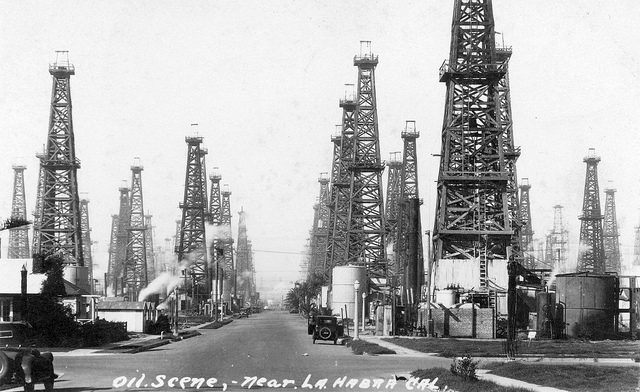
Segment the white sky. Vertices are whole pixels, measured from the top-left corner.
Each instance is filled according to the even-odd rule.
[[[256,250],[302,251],[311,227],[319,173],[329,171],[332,151],[331,135],[342,114],[337,104],[346,83],[356,83],[356,69],[351,62],[361,40],[370,40],[379,59],[376,76],[382,159],[402,147],[400,133],[407,119],[415,120],[422,136],[418,140],[420,193],[423,198],[423,229],[432,229],[438,161],[429,154],[440,152],[445,86],[438,82],[438,68],[449,53],[452,1],[208,1],[1,1],[0,30],[0,108],[3,151],[0,164],[0,218],[10,215],[14,163],[26,164],[27,206],[34,207],[38,168],[35,154],[46,141],[51,85],[48,67],[56,50],[68,50],[77,73],[71,79],[76,150],[80,161],[79,188],[88,198],[95,260],[105,268],[112,214],[118,213],[118,187],[123,179],[130,181],[132,157],[139,156],[145,168],[142,175],[145,208],[153,215],[157,244],[173,234],[183,192],[186,158],[185,135],[190,134],[189,123],[196,122],[208,148],[207,171],[216,165],[231,188],[234,232],[241,206],[247,211],[248,234]],[[624,263],[632,261],[633,227],[640,222],[638,172],[640,141],[634,121],[640,101],[639,25],[633,16],[640,14],[640,1],[531,1],[493,0],[496,29],[514,49],[510,69],[515,142],[522,147],[517,176],[530,178],[533,226],[538,238],[552,229],[553,205],[562,203],[574,252],[577,246],[585,169],[582,159],[591,146],[603,157],[599,169],[602,207],[608,180],[617,188],[616,199]],[[262,294],[297,278],[300,255],[255,252],[256,269]]]

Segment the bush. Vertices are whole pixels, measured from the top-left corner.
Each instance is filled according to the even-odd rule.
[[[80,330],[81,346],[84,347],[100,346],[104,344],[129,339],[126,329],[126,324],[122,323],[107,321],[103,319],[97,319],[94,321],[80,325]]]
[[[450,367],[450,371],[454,374],[463,378],[467,380],[477,380],[476,370],[478,365],[479,361],[474,361],[470,356],[466,355],[467,356],[455,358],[453,362]]]
[[[52,347],[77,347],[81,345],[79,338],[79,325],[74,319],[69,308],[58,302],[57,299],[44,295],[38,295],[29,298],[27,306],[27,321],[33,326],[33,343],[39,346]]]
[[[150,334],[159,335],[163,332],[168,333],[166,332],[171,332],[171,326],[167,315],[161,314],[156,321],[147,321],[147,325],[145,327],[145,331]]]

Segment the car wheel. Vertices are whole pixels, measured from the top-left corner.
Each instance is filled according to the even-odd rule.
[[[313,344],[315,344],[316,343],[316,339],[314,338],[313,340]]]
[[[9,359],[4,352],[0,351],[0,381],[6,377],[9,372]]]
[[[334,343],[335,346],[337,343],[337,339],[338,338],[334,339],[333,343]]]

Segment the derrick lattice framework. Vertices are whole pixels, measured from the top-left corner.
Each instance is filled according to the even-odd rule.
[[[142,176],[143,166],[135,163],[131,168],[132,176],[131,185],[129,215],[129,225],[127,228],[127,241],[123,277],[128,297],[133,301],[137,301],[138,295],[141,289],[147,286],[148,282],[146,233],[147,229],[144,218],[144,210],[142,184]]]
[[[601,212],[597,171],[597,165],[600,161],[600,157],[596,155],[594,150],[590,149],[588,154],[584,159],[586,166],[586,172],[583,203],[583,214],[579,217],[581,224],[579,241],[580,247],[578,257],[577,272],[587,272],[605,273],[605,259],[603,237],[603,216]]]
[[[504,74],[499,80],[497,87],[500,111],[499,110],[500,122],[503,132],[502,136],[503,140],[502,145],[504,161],[504,165],[508,176],[507,185],[507,191],[508,219],[511,223],[511,228],[513,231],[510,244],[511,248],[512,259],[526,267],[531,260],[525,260],[529,255],[525,255],[525,251],[523,245],[522,231],[525,225],[521,218],[521,214],[522,210],[520,206],[519,192],[519,187],[517,181],[517,173],[516,162],[520,155],[520,147],[515,146],[510,95],[510,89],[508,65],[512,52],[511,47],[500,46],[496,45],[496,58],[500,66],[504,67]]]
[[[217,168],[214,168],[214,172],[210,176],[211,186],[210,190],[208,223],[214,226],[215,234],[212,241],[211,248],[209,249],[210,259],[212,262],[210,265],[210,275],[215,283],[215,293],[219,296],[220,280],[220,265],[223,260],[223,254],[224,250],[223,245],[224,233],[221,233],[222,228],[221,194],[220,183],[222,176],[217,172]]]
[[[111,296],[116,294],[115,291],[119,268],[118,263],[118,254],[117,250],[118,242],[119,216],[116,214],[111,215],[111,222],[110,239],[108,251],[108,258],[107,273],[105,287],[107,295]],[[110,294],[109,292],[109,287],[113,290]]]
[[[154,247],[154,227],[152,224],[152,215],[144,215],[144,221],[146,226],[145,235],[145,241],[147,268],[147,277],[148,281],[152,281],[156,278],[160,271],[157,267],[157,255],[156,250]]]
[[[392,245],[393,254],[389,255],[388,268],[388,273],[390,277],[398,278],[402,272],[401,265],[397,258],[398,240],[398,224],[400,203],[401,191],[401,182],[402,160],[399,158],[400,152],[395,152],[390,154],[390,159],[386,164],[388,168],[387,193],[386,192],[385,215],[386,235],[387,246]]]
[[[120,194],[119,203],[118,225],[116,237],[116,267],[114,270],[114,279],[113,283],[114,291],[116,296],[124,294],[124,267],[126,259],[127,243],[127,239],[128,235],[127,231],[130,225],[130,188],[125,184],[118,189]]]
[[[450,259],[479,260],[479,282],[475,285],[476,289],[485,290],[489,289],[487,274],[488,259],[507,259],[509,247],[518,241],[513,226],[513,217],[517,215],[517,210],[511,211],[509,190],[514,176],[509,170],[515,168],[515,162],[508,162],[509,142],[502,122],[502,118],[499,85],[505,77],[508,63],[506,59],[496,55],[492,6],[490,0],[456,0],[453,19],[450,58],[440,69],[440,81],[447,84],[445,112],[442,134],[442,149],[437,186],[436,216],[434,234],[436,272],[443,260]]]
[[[207,208],[203,173],[202,160],[204,155],[201,149],[202,137],[193,136],[185,138],[188,147],[185,182],[185,186],[183,202],[179,206],[182,210],[182,217],[177,252],[179,262],[188,259],[188,269],[184,272],[191,283],[191,292],[194,300],[198,301],[208,296],[207,290],[208,284],[207,252],[206,247],[205,222]]]
[[[39,172],[37,185],[36,202],[35,209],[33,212],[34,220],[33,229],[32,250],[32,254],[38,253],[39,249],[39,240],[40,242],[39,229],[41,224],[42,204],[44,188],[44,183],[45,173],[44,166],[42,162],[44,158],[44,152],[36,153],[36,157],[37,157],[40,164],[39,167]]]
[[[80,161],[76,158],[72,114],[72,107],[70,87],[70,76],[75,74],[74,66],[68,62],[67,52],[58,52],[57,61],[49,66],[49,72],[53,78],[53,82],[48,135],[44,157],[40,162],[44,170],[42,205],[42,210],[39,214],[41,219],[38,232],[39,237],[38,253],[43,254],[59,252],[63,255],[66,264],[84,266],[80,220],[79,196],[77,181],[77,170],[80,166]]]
[[[621,259],[618,228],[616,214],[615,195],[616,189],[609,188],[605,190],[605,209],[603,231],[603,239],[605,262],[605,272],[615,272],[619,274],[621,273]]]
[[[231,209],[230,200],[231,192],[226,185],[222,188],[221,215],[221,225],[223,226],[224,234],[224,238],[221,240],[222,244],[222,266],[224,275],[223,288],[223,297],[229,304],[231,300],[231,295],[235,290],[235,272],[233,249],[233,245],[234,241],[232,237],[231,214]]]
[[[354,64],[358,69],[358,79],[356,100],[357,104],[354,115],[355,125],[353,140],[353,159],[349,165],[350,173],[350,206],[349,210],[346,263],[365,266],[369,277],[386,279],[387,269],[382,182],[382,174],[384,167],[380,157],[375,81],[375,69],[379,58],[371,53],[369,41],[361,42],[361,54],[354,57]]]
[[[554,269],[560,272],[565,272],[568,259],[568,232],[563,223],[562,205],[554,205],[554,222],[552,231],[546,236],[546,244],[545,261],[546,267]]]
[[[330,195],[329,194],[329,179],[325,173],[321,173],[319,178],[320,188],[318,202],[314,207],[314,217],[313,226],[311,234],[311,261],[308,270],[309,275],[316,274],[324,276],[328,276],[327,264],[326,261],[327,256],[328,234],[329,208]]]
[[[80,201],[81,223],[83,254],[86,266],[88,270],[89,287],[91,288],[91,294],[94,294],[93,263],[91,246],[92,248],[91,231],[89,216],[89,211],[88,207],[89,201],[88,199],[81,199]]]
[[[342,109],[341,132],[333,137],[334,149],[332,169],[329,218],[329,238],[327,252],[328,272],[334,267],[346,265],[349,211],[350,207],[350,194],[351,174],[349,166],[353,159],[353,138],[355,127],[355,114],[356,102],[353,94],[345,94],[344,99],[339,100],[339,105]]]
[[[27,167],[20,165],[13,165],[14,175],[14,181],[12,203],[11,218],[26,221],[27,217],[24,181],[24,171]],[[28,234],[28,226],[22,226],[9,229],[9,235],[8,258],[31,258]]]
[[[420,136],[413,121],[406,121],[405,129],[402,133],[403,145],[402,163],[400,181],[399,207],[397,237],[397,260],[404,279],[402,285],[404,289],[402,293],[403,303],[417,303],[421,296],[420,289],[424,279],[424,269],[421,234],[420,206],[421,202],[418,189],[418,172],[416,139]]]
[[[252,267],[251,265],[249,243],[247,235],[246,217],[245,212],[241,209],[238,214],[239,214],[238,232],[236,270],[237,276],[236,289],[237,295],[243,299],[243,303],[242,305],[250,300],[252,292],[251,282],[252,274]]]
[[[533,236],[534,232],[532,228],[529,191],[531,187],[528,181],[528,179],[524,178],[520,187],[520,201],[519,205],[520,209],[520,221],[522,224],[522,229],[521,231],[522,239],[523,263],[524,267],[531,269],[536,268],[536,264],[533,245]]]

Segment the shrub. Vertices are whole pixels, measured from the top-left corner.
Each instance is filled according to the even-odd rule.
[[[476,370],[478,365],[479,361],[474,361],[470,356],[466,355],[463,357],[459,357],[454,359],[450,367],[450,371],[454,374],[463,378],[467,380],[477,380]]]
[[[102,319],[97,319],[94,321],[80,325],[80,331],[81,345],[84,347],[100,346],[104,344],[129,339],[124,323],[113,322]]]
[[[171,332],[171,328],[169,320],[167,316],[163,314],[158,316],[157,321],[148,321],[146,326],[145,331],[150,334],[157,335],[161,334],[163,332]]]

